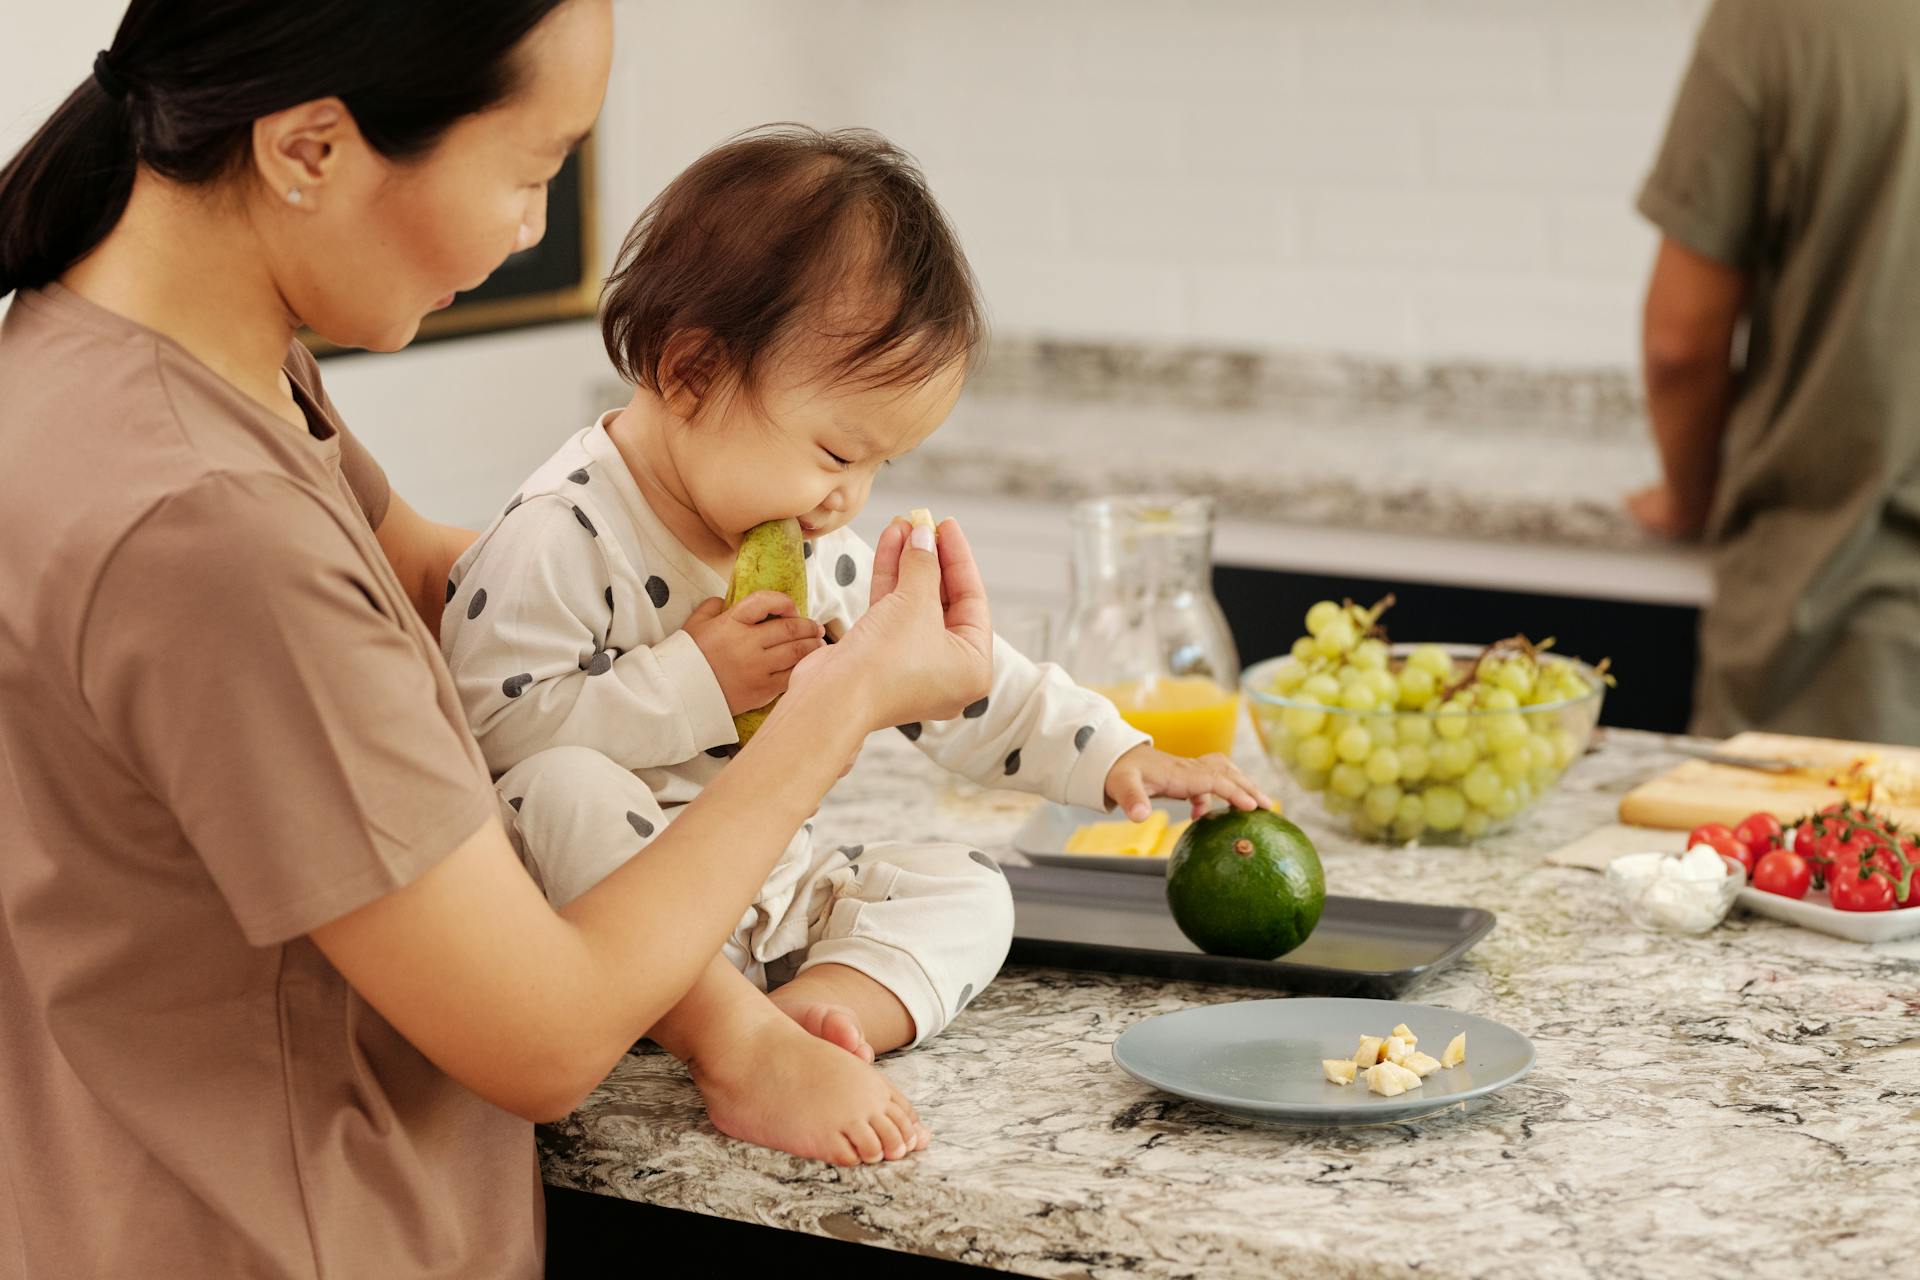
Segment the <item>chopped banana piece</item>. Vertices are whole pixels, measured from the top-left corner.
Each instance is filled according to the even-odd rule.
[[[1383,1062],[1368,1068],[1364,1075],[1370,1091],[1388,1097],[1394,1097],[1406,1092],[1406,1087],[1399,1078],[1399,1069],[1392,1064]]]
[[[1464,1061],[1466,1054],[1466,1036],[1464,1032],[1455,1036],[1447,1046],[1442,1056],[1441,1061],[1442,1066],[1449,1068],[1460,1066]]]
[[[1363,1067],[1371,1067],[1382,1060],[1382,1049],[1384,1042],[1381,1037],[1362,1036],[1353,1058],[1356,1064]]]
[[[1329,1059],[1322,1061],[1323,1072],[1329,1082],[1340,1085],[1350,1085],[1354,1080],[1358,1069],[1356,1063],[1347,1059]]]
[[[1400,1065],[1410,1070],[1423,1079],[1441,1068],[1441,1063],[1429,1055],[1418,1051],[1409,1054]]]
[[[1408,1054],[1413,1051],[1410,1042],[1395,1034],[1384,1039],[1381,1054],[1383,1060],[1398,1065],[1403,1065]]]
[[[910,513],[909,518],[911,525],[931,529],[936,526],[929,509],[923,508],[915,508]]]
[[[1408,1028],[1406,1024],[1402,1023],[1393,1028],[1390,1034],[1404,1040],[1410,1047],[1417,1044],[1418,1037]]]

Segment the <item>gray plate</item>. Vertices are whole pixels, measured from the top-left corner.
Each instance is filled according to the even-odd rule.
[[[1048,802],[1036,809],[1013,837],[1012,847],[1035,863],[1041,865],[1133,873],[1164,877],[1168,862],[1166,857],[1076,854],[1065,852],[1065,842],[1078,827],[1096,822],[1117,821],[1123,816]],[[1174,821],[1185,819],[1192,812],[1187,801],[1162,799],[1154,801],[1154,806],[1167,812]]]
[[[1122,1033],[1112,1049],[1115,1063],[1138,1081],[1236,1117],[1296,1126],[1333,1127],[1403,1122],[1459,1108],[1520,1079],[1534,1066],[1535,1052],[1526,1037],[1495,1021],[1431,1006],[1394,1001],[1341,998],[1303,998],[1238,1002],[1179,1011],[1145,1020]],[[1467,1033],[1467,1059],[1460,1067],[1434,1072],[1420,1088],[1392,1098],[1370,1092],[1361,1078],[1344,1087],[1325,1081],[1320,1060],[1352,1057],[1361,1035],[1383,1036],[1402,1021],[1418,1036],[1420,1048],[1437,1058],[1455,1034]]]

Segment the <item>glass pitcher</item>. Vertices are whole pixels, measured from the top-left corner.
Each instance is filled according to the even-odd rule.
[[[1206,497],[1126,496],[1084,500],[1073,509],[1072,604],[1061,638],[1059,659],[1076,680],[1110,698],[1129,722],[1150,735],[1162,751],[1185,756],[1230,752],[1237,727],[1239,660],[1226,621],[1211,588],[1213,501]]]

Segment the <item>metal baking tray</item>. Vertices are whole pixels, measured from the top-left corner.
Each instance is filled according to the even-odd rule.
[[[1164,881],[1137,874],[1076,868],[1006,866],[1016,908],[1015,936],[1007,963],[1265,988],[1293,993],[1393,998],[1408,992],[1434,972],[1457,960],[1494,927],[1494,914],[1478,908],[1328,896],[1320,922],[1305,944],[1277,960],[1263,961],[1208,955],[1198,950],[1181,932],[1166,907]]]

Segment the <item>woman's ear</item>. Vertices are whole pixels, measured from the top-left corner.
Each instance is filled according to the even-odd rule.
[[[663,347],[659,364],[659,396],[671,413],[685,421],[691,421],[719,389],[725,375],[725,360],[710,330],[684,330],[674,334]]]
[[[356,153],[366,147],[349,110],[339,98],[319,98],[257,119],[253,125],[252,164],[275,199],[305,211],[314,209]]]

